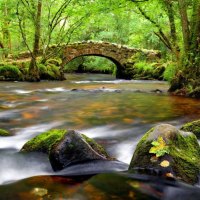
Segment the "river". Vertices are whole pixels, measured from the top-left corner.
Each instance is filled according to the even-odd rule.
[[[41,159],[35,158],[25,158],[17,154],[26,141],[40,133],[53,128],[61,128],[77,130],[96,140],[105,147],[108,153],[125,163],[129,164],[137,142],[146,131],[157,124],[164,123],[168,123],[180,127],[183,123],[200,118],[200,105],[199,100],[183,97],[171,96],[167,93],[168,85],[166,82],[152,81],[136,81],[116,80],[112,75],[78,74],[71,75],[67,74],[67,80],[62,82],[52,82],[44,81],[37,83],[15,82],[0,82],[0,128],[8,129],[15,135],[11,137],[0,137],[0,157],[1,161],[0,170],[0,184],[3,185],[10,182],[38,175],[42,175],[49,174],[50,166],[41,162]]]

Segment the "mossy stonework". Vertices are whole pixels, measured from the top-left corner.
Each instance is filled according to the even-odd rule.
[[[193,121],[185,124],[181,127],[181,130],[191,132],[195,134],[198,139],[200,138],[200,120],[195,120],[197,121]]]
[[[2,129],[0,129],[0,136],[7,137],[7,136],[11,136],[11,133],[6,130]]]
[[[159,171],[159,174],[166,177],[171,177],[176,178],[188,183],[193,184],[197,182],[200,169],[200,147],[196,137],[193,133],[180,131],[175,127],[167,124],[163,124],[155,127],[150,130],[142,137],[137,146],[131,161],[130,165],[129,170],[138,169],[146,169],[145,173],[149,169],[153,169]]]

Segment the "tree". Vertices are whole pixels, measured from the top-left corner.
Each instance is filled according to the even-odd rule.
[[[10,20],[11,22],[10,16],[10,12],[11,10],[10,3],[6,0],[3,2],[2,2],[0,6],[1,6],[1,11],[3,15],[2,16],[1,31],[2,29],[2,40],[0,41],[1,45],[1,47],[3,50],[3,57],[6,58],[8,57],[8,54],[11,50],[11,42],[10,25]]]
[[[39,81],[40,79],[39,74],[39,70],[37,64],[37,57],[39,53],[40,45],[41,26],[41,22],[42,6],[42,0],[38,0],[37,6],[37,10],[35,18],[35,29],[34,40],[34,44],[32,53],[31,60],[29,68],[29,79],[35,81]]]
[[[29,80],[37,81],[40,79],[39,74],[37,58],[40,54],[41,58],[41,63],[45,63],[49,58],[53,57],[59,53],[62,49],[62,43],[65,42],[68,44],[74,31],[79,27],[84,19],[88,16],[87,12],[82,15],[81,10],[78,17],[75,12],[79,11],[81,7],[77,5],[78,3],[73,0],[58,0],[60,1],[52,0],[53,1],[45,0],[38,0],[36,5],[35,1],[19,0],[18,2],[17,9],[20,31],[24,42],[31,55],[31,60],[29,70]],[[27,33],[30,32],[30,28],[26,28],[28,27],[23,24],[32,24],[34,35],[32,44],[29,40],[33,37]],[[54,41],[55,47],[53,48],[50,47]],[[45,5],[45,9],[41,9],[43,4]],[[76,17],[71,23],[71,18]],[[61,70],[61,74],[63,74],[62,69]],[[64,77],[60,78],[64,80]],[[76,6],[78,7],[75,11]],[[31,47],[33,44],[33,48]]]
[[[140,14],[153,25],[156,29],[155,33],[158,37],[163,43],[175,56],[177,64],[177,73],[176,77],[172,80],[170,90],[171,92],[178,91],[187,95],[200,96],[200,83],[199,79],[200,75],[200,0],[195,0],[191,1],[183,0],[174,1],[170,0],[156,0],[152,1],[148,1],[141,3],[136,3],[136,5]],[[166,27],[162,26],[161,19],[155,19],[155,13],[149,11],[148,13],[149,9],[156,5],[157,6],[163,6],[166,16],[167,14],[169,25],[167,30]],[[177,33],[177,29],[180,30],[181,35]],[[177,10],[179,14],[174,15]],[[180,24],[176,22],[179,20]]]

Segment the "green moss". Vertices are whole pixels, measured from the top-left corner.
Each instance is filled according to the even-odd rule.
[[[181,127],[181,130],[194,133],[199,139],[200,137],[200,120],[198,120],[191,122],[187,123]]]
[[[197,139],[194,134],[180,131],[174,127],[169,125],[159,125],[149,131],[142,137],[137,146],[135,151],[129,168],[130,170],[138,167],[143,168],[163,170],[160,164],[163,160],[167,160],[170,164],[169,168],[169,172],[173,172],[176,178],[179,178],[185,182],[193,184],[197,181],[200,170],[200,147]],[[148,151],[153,148],[152,141],[156,141],[159,137],[163,137],[163,141],[165,142],[169,149],[168,153],[163,155],[155,160],[154,159],[155,155],[153,155]]]
[[[146,140],[148,139],[150,133],[153,132],[154,128],[151,129],[145,134],[143,136],[140,140],[138,144],[137,145],[136,149],[132,158],[129,168],[129,170],[136,167],[141,167],[139,162],[138,161],[138,160],[142,160],[144,165],[145,166],[146,166],[150,164],[151,166],[150,160],[152,156],[149,152],[150,148],[152,147],[151,143],[153,142],[151,141]]]
[[[40,76],[43,74],[47,73],[47,69],[45,65],[41,64],[37,65],[39,66],[39,70]]]
[[[173,142],[170,149],[170,155],[174,158],[173,167],[177,177],[180,177],[187,182],[192,183],[196,182],[197,180],[197,174],[199,174],[200,168],[200,148],[198,142],[196,138],[193,134],[185,136],[179,134],[178,136],[177,134],[177,139],[173,141]]]
[[[0,76],[4,76],[6,79],[17,80],[22,80],[23,78],[22,74],[18,67],[13,65],[6,65],[4,66],[0,66]]]
[[[49,65],[45,65],[40,63],[39,66],[39,71],[41,79],[48,80],[60,80],[60,76],[61,78],[59,67],[58,67],[53,64]]]
[[[7,130],[1,129],[0,130],[0,136],[11,136],[11,135]]]
[[[60,66],[62,62],[63,61],[59,58],[51,58],[53,59],[48,59],[45,64],[47,65],[51,65],[52,64],[56,66]]]
[[[109,157],[107,153],[103,147],[97,143],[96,144],[95,140],[92,139],[83,134],[80,135],[85,139],[85,140],[95,151],[101,155],[107,156],[105,157],[108,158]]]
[[[164,80],[169,81],[167,82],[171,82],[175,75],[177,70],[177,64],[175,63],[167,63],[166,66],[166,70],[164,72],[163,77],[164,75]]]
[[[54,145],[62,139],[67,132],[67,130],[55,129],[48,131],[41,134],[35,137],[29,141],[22,147],[21,152],[41,152],[46,153],[48,154],[52,146]]]

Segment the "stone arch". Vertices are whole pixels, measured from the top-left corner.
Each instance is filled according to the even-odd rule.
[[[131,79],[131,76],[129,68],[130,66],[132,67],[134,63],[130,63],[132,56],[138,52],[143,52],[141,49],[131,48],[124,46],[107,42],[98,42],[88,41],[86,42],[82,42],[71,44],[70,44],[63,46],[63,56],[61,69],[61,73],[62,73],[64,78],[64,76],[63,69],[65,64],[66,64],[78,57],[85,56],[97,56],[106,58],[113,62],[116,66],[116,77],[119,78],[127,79]],[[145,55],[146,53],[147,55],[152,52],[150,51],[145,51]]]

